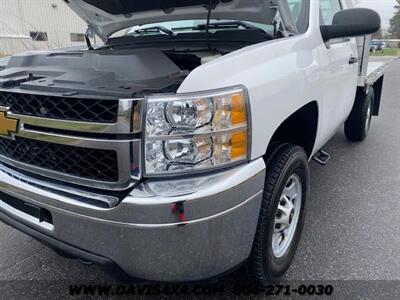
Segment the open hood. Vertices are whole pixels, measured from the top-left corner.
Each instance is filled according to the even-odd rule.
[[[272,24],[274,19],[278,16],[280,17],[283,25],[288,31],[296,31],[290,12],[287,0],[174,0],[69,0],[64,2],[79,15],[84,20],[88,23],[90,29],[104,40],[117,31],[134,26],[167,21],[185,20],[206,19],[210,2],[212,3],[211,19],[237,20],[248,21],[267,24]]]

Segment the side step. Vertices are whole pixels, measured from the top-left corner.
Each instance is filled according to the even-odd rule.
[[[313,160],[315,161],[319,164],[323,166],[326,166],[329,161],[331,157],[327,152],[323,150],[320,150],[314,155]]]

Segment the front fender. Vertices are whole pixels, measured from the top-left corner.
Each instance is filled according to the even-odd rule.
[[[238,50],[197,68],[187,77],[179,89],[178,93],[194,92],[228,87],[238,85],[244,85],[248,90],[250,100],[252,135],[252,148],[251,158],[255,159],[264,155],[271,138],[282,122],[312,99],[321,99],[318,62],[313,50],[320,46],[320,40],[314,35],[308,33],[294,37],[265,42]]]

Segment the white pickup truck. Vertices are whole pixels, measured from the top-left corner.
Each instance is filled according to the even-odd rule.
[[[185,1],[65,0],[66,4],[88,23],[87,47],[27,53],[11,57],[0,72],[0,219],[57,250],[61,254],[121,270],[132,277],[161,281],[193,281],[220,275],[244,263],[254,281],[263,283],[283,275],[290,265],[301,235],[310,188],[309,161],[314,159],[324,165],[330,157],[322,148],[343,124],[349,141],[361,141],[367,137],[372,115],[378,115],[385,65],[368,65],[369,35],[380,29],[380,18],[373,10],[349,8],[339,0],[191,0]],[[102,46],[91,45],[91,38],[96,34],[105,42]]]

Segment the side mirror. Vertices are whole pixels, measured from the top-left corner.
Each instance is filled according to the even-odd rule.
[[[336,38],[354,37],[372,34],[376,32],[380,29],[381,25],[381,21],[380,17],[377,12],[373,10],[364,8],[355,8],[343,10],[335,14],[334,16],[332,25],[321,25],[321,33],[324,40],[325,41]]]

